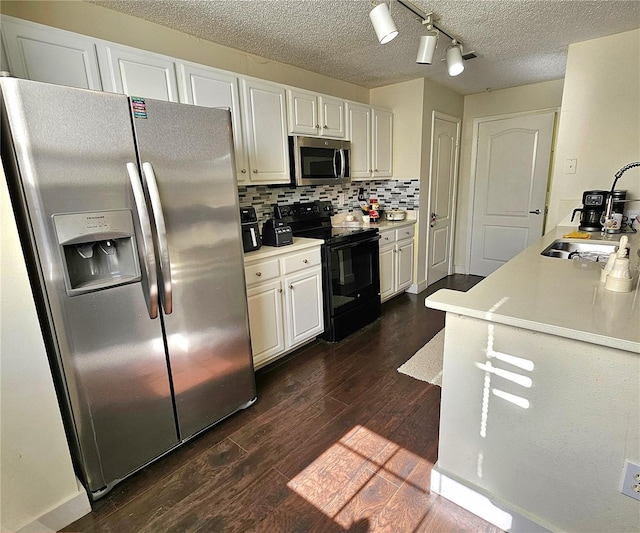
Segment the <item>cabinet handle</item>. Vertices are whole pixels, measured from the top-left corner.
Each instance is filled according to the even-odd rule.
[[[318,123],[317,125],[316,123],[315,128],[319,129],[320,127]]]
[[[369,172],[371,173],[374,171],[371,169],[369,169]]]
[[[242,174],[243,172],[243,174],[247,172],[246,169],[242,169],[241,172]]]
[[[326,125],[324,125],[324,129],[328,129],[328,126]]]
[[[282,288],[279,288],[278,291],[280,293],[284,292],[283,291]]]
[[[294,288],[294,286],[293,285],[289,285],[289,289],[293,290]]]
[[[412,234],[408,231],[406,231],[405,233],[406,235],[410,235]]]
[[[308,260],[307,259],[303,259],[303,263],[306,264],[308,263]]]
[[[379,172],[379,170],[377,169],[375,169],[374,172]]]
[[[256,276],[259,277],[263,276],[262,275],[262,273],[258,271],[257,273],[256,271]]]
[[[253,173],[256,174],[258,173],[258,170],[257,169],[253,169]]]

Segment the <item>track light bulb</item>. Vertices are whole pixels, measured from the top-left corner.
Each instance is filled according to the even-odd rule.
[[[449,76],[456,76],[463,72],[464,66],[462,55],[461,46],[456,40],[453,40],[451,45],[447,48],[446,53],[446,59],[448,70]]]
[[[437,31],[430,31],[421,37],[417,56],[416,63],[430,65],[432,64],[433,56],[437,46],[438,36],[439,35]]]
[[[386,2],[382,2],[370,11],[369,15],[380,44],[385,44],[391,41],[398,35],[398,31],[390,13],[389,8]]]

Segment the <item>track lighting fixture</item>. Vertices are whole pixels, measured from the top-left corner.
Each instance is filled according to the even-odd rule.
[[[463,46],[460,40],[450,35],[440,27],[436,25],[433,13],[425,13],[414,5],[408,0],[395,0],[401,5],[419,17],[427,28],[427,32],[420,39],[416,63],[428,65],[432,64],[434,55],[438,42],[440,33],[451,39],[451,45],[447,48],[444,61],[446,61],[449,75],[455,77],[464,71],[464,61],[478,56],[473,52],[463,53]],[[380,44],[386,44],[395,38],[398,34],[398,30],[391,16],[389,6],[386,1],[382,1],[371,10],[369,15]]]
[[[420,64],[432,64],[433,56],[437,45],[439,33],[438,31],[433,29],[432,13],[431,12],[423,22],[427,28],[427,33],[421,37],[417,57],[416,62]]]
[[[372,9],[369,14],[373,26],[380,44],[385,44],[393,40],[398,34],[397,28],[391,16],[388,4],[386,2],[382,2]]]
[[[463,59],[461,45],[453,38],[451,45],[447,48],[446,53],[446,60],[447,64],[448,72],[450,76],[456,76],[462,73],[464,69]]]

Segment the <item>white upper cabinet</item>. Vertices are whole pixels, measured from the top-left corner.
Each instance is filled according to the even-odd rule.
[[[393,137],[393,114],[389,111],[373,108],[372,114],[373,162],[373,178],[392,177],[393,172],[392,165],[393,157],[392,153]]]
[[[351,142],[351,179],[355,181],[386,178],[392,177],[393,115],[391,111],[383,110],[360,104],[347,103],[348,122],[348,137]]]
[[[287,89],[288,120],[288,132],[292,134],[318,136],[324,136],[336,138],[346,138],[346,121],[345,104],[343,100],[296,89]]]
[[[127,47],[112,45],[100,46],[98,51],[104,90],[134,96],[174,102],[179,102],[178,87],[176,72],[176,63],[170,58],[160,55]]]
[[[244,121],[250,170],[249,181],[253,184],[265,184],[290,183],[288,138],[287,134],[285,100],[285,89],[281,85],[250,79],[241,79],[243,102]]]
[[[73,33],[32,23],[24,23],[18,19],[2,16],[2,30],[7,58],[12,75],[20,78],[74,87],[97,90],[102,90],[95,40]]]
[[[241,106],[239,90],[239,79],[235,76],[211,68],[201,67],[196,65],[183,63],[179,65],[179,72],[181,95],[181,100],[187,103],[200,106],[229,108],[231,115],[238,183],[243,184],[249,182],[249,164],[245,144],[241,115]]]
[[[348,110],[349,139],[351,140],[350,168],[352,180],[364,180],[371,179],[372,175],[372,131],[371,120],[372,110],[369,106],[353,104],[347,104]]]

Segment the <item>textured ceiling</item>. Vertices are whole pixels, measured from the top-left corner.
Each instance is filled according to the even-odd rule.
[[[415,64],[419,38],[424,29],[417,17],[395,0],[391,0],[391,11],[400,35],[385,46],[378,44],[368,13],[377,2],[370,0],[87,0],[96,4],[159,24],[210,41],[369,88],[425,77],[465,94],[563,78],[568,45],[574,43],[640,28],[640,0],[412,0],[412,4],[425,12],[433,12],[438,26],[464,43],[464,52],[474,50],[478,57],[465,62],[465,71],[457,77],[449,77],[443,59],[448,39],[442,34],[432,66]]]

